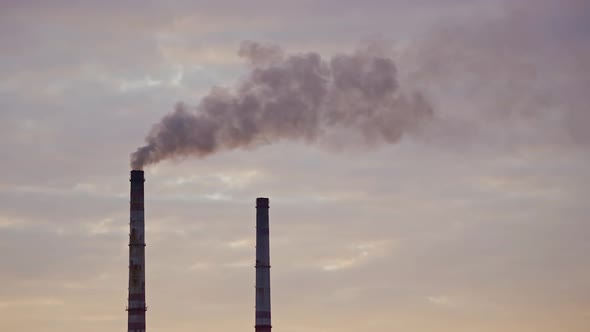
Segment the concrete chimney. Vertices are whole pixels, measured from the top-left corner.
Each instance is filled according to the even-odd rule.
[[[132,170],[130,180],[131,184],[130,193],[130,229],[129,252],[129,287],[128,304],[127,308],[128,314],[128,332],[146,332],[146,322],[145,318],[146,314],[145,289],[145,249],[144,226],[144,172],[140,170]]]
[[[255,324],[255,332],[271,332],[271,306],[270,283],[270,259],[269,236],[269,198],[256,198],[256,205],[257,212],[256,225],[256,291]]]

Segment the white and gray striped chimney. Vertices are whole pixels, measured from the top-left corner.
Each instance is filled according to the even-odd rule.
[[[257,211],[256,218],[256,287],[255,326],[255,332],[271,332],[271,306],[270,283],[270,254],[269,231],[269,198],[256,198],[256,207]]]
[[[145,279],[145,249],[144,226],[144,172],[140,170],[132,170],[130,178],[131,185],[130,190],[130,229],[129,252],[129,273],[128,304],[127,308],[128,314],[128,332],[146,332],[146,324]]]

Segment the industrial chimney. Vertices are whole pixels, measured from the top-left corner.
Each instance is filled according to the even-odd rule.
[[[256,291],[255,324],[255,332],[271,332],[271,307],[270,284],[270,260],[269,237],[269,198],[256,198],[256,205],[257,212],[256,225]]]
[[[128,332],[145,332],[146,328],[146,323],[145,318],[146,314],[145,289],[145,250],[144,227],[144,172],[140,170],[132,170],[130,180],[131,184],[130,193],[130,229],[129,252],[129,286],[128,305],[127,309],[128,313]]]

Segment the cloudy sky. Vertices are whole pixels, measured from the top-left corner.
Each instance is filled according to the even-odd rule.
[[[122,331],[126,329],[130,154],[143,144],[149,129],[180,102],[194,106],[216,86],[231,89],[245,81],[251,67],[237,53],[244,40],[280,47],[285,54],[317,54],[327,59],[374,44],[395,63],[399,89],[421,93],[432,109],[432,116],[404,131],[400,141],[360,142],[354,128],[339,132],[338,138],[317,142],[283,139],[236,149],[225,149],[204,158],[175,158],[146,166],[147,322],[149,331],[249,331],[254,324],[255,197],[270,197],[273,324],[275,331],[350,332],[371,331],[458,332],[586,332],[590,324],[590,221],[590,109],[590,3],[586,0],[502,0],[148,1],[0,1],[0,331]]]

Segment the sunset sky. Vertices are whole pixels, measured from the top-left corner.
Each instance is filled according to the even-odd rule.
[[[270,197],[271,264],[273,331],[288,332],[469,332],[588,332],[590,323],[590,0],[466,0],[132,1],[0,0],[0,331],[85,332],[127,331],[127,312],[130,154],[142,145],[151,128],[180,102],[193,107],[215,86],[231,88],[243,81],[251,67],[237,53],[244,40],[280,47],[285,54],[317,53],[326,59],[372,45],[395,61],[400,90],[421,93],[432,108],[432,116],[406,131],[396,143],[358,141],[358,133],[345,130],[331,138],[314,142],[282,139],[244,148],[226,149],[205,157],[174,158],[145,167],[147,331],[254,331],[255,197]]]

